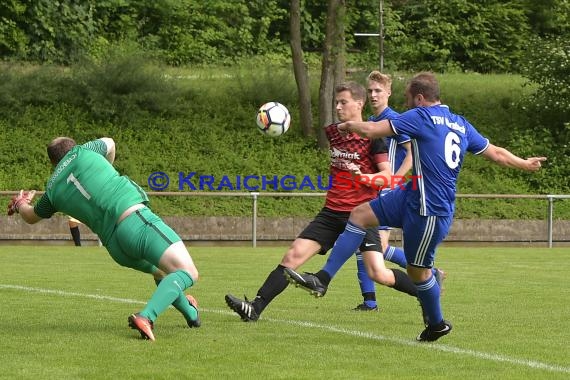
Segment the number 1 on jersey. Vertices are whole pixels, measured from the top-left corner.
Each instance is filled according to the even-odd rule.
[[[85,189],[73,174],[72,172],[68,177],[67,179],[67,183],[68,183],[72,182],[82,195],[88,200],[92,197],[91,196]]]

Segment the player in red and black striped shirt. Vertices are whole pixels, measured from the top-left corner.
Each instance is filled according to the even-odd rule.
[[[230,294],[225,295],[226,304],[245,321],[256,321],[269,303],[287,287],[288,282],[284,274],[284,268],[297,269],[316,254],[324,255],[329,251],[340,234],[344,231],[351,210],[358,205],[373,199],[377,196],[378,187],[384,184],[376,181],[374,186],[369,186],[374,178],[379,179],[383,177],[389,179],[391,174],[387,154],[387,148],[383,140],[371,140],[352,134],[341,136],[334,124],[326,127],[326,134],[330,144],[330,155],[331,159],[330,170],[332,181],[326,197],[325,206],[293,242],[279,265],[269,274],[253,301],[242,300]],[[368,231],[360,248],[371,277],[378,282],[414,296],[418,295],[416,288],[405,273],[396,269],[392,270],[386,268],[382,259],[378,230],[373,228]],[[366,89],[358,83],[350,82],[335,87],[336,112],[340,121],[355,120],[362,121],[362,113],[366,100]]]

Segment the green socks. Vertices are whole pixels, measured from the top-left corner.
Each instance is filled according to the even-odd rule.
[[[145,307],[139,314],[153,321],[172,304],[178,310],[183,314],[186,319],[196,320],[197,316],[197,312],[195,308],[190,305],[183,291],[193,285],[193,280],[187,272],[182,270],[177,271],[169,274],[160,281],[157,288]]]

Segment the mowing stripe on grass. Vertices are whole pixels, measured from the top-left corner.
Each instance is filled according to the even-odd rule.
[[[304,321],[286,320],[270,318],[263,318],[263,320],[273,323],[287,324],[304,328],[319,329],[336,333],[362,338],[388,342],[420,348],[425,348],[492,361],[506,363],[553,372],[570,373],[570,367],[555,365],[532,360],[518,359],[496,354],[476,351],[445,345],[433,343],[421,343],[407,339],[384,336],[362,331],[345,329],[331,325],[326,325]],[[71,292],[59,290],[38,288],[15,285],[4,284],[0,284],[0,288],[18,290],[36,293],[52,294],[67,297],[74,297],[89,298],[120,303],[137,304],[146,304],[146,302],[137,300],[100,295]],[[209,312],[227,315],[236,315],[232,312],[223,310],[212,310],[201,308],[200,312]]]

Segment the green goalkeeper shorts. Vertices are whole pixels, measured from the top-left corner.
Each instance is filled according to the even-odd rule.
[[[120,265],[138,270],[147,273],[151,273],[155,272],[161,258],[166,249],[175,243],[181,241],[179,235],[147,207],[144,207],[134,212],[119,223],[106,246],[112,258]]]

